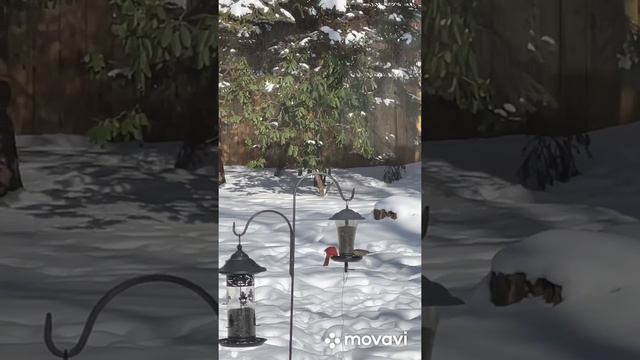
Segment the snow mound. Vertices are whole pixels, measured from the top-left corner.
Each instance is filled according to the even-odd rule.
[[[394,195],[377,202],[374,206],[374,209],[382,209],[394,212],[397,216],[396,220],[387,219],[386,222],[383,218],[381,225],[388,227],[392,230],[409,238],[421,239],[421,200],[418,196],[412,197],[400,195]]]
[[[415,217],[419,218],[421,213],[421,200],[417,198],[412,197],[402,196],[397,195],[395,196],[391,196],[379,201],[375,204],[374,209],[391,211],[398,215],[398,219],[406,217]]]
[[[432,358],[452,360],[535,360],[544,359],[565,360],[640,360],[639,317],[640,283],[637,279],[638,248],[631,239],[640,239],[640,207],[637,202],[640,180],[638,146],[640,122],[591,132],[593,159],[584,156],[577,159],[581,175],[566,183],[556,184],[545,192],[530,191],[518,185],[517,170],[522,160],[520,150],[528,138],[522,134],[492,138],[423,142],[423,198],[431,207],[430,233],[423,246],[423,271],[428,278],[441,284],[464,301],[466,305],[438,308],[440,319]],[[546,276],[549,281],[562,285],[563,302],[554,307],[538,299],[527,299],[506,307],[498,307],[490,302],[490,269],[507,272],[524,271],[531,277]],[[563,232],[555,231],[542,233],[551,229],[567,229]],[[600,231],[583,233],[571,230]],[[495,254],[506,247],[500,255]]]
[[[492,270],[496,272],[509,273],[524,272],[528,278],[544,278],[563,287],[563,295],[568,301],[588,297],[595,294],[611,294],[640,289],[637,278],[626,274],[640,274],[640,264],[637,260],[640,256],[640,241],[619,235],[595,232],[566,230],[551,230],[537,234],[522,241],[506,247],[496,254],[492,262]]]

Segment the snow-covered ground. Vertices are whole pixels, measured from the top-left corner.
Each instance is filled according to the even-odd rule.
[[[84,136],[19,136],[18,141],[25,190],[0,199],[0,359],[55,359],[45,348],[43,334],[45,313],[52,312],[54,339],[60,348],[70,348],[76,343],[89,312],[100,297],[115,284],[134,276],[156,273],[165,273],[185,277],[210,291],[216,297],[215,273],[217,256],[216,189],[212,168],[193,174],[173,169],[173,162],[180,144],[123,145],[103,150],[90,145]],[[128,290],[111,302],[100,316],[87,346],[77,359],[134,359],[139,360],[216,359],[217,350],[215,335],[218,330],[215,315],[203,300],[187,290],[168,284],[149,284]]]
[[[579,166],[584,174],[567,183],[557,185],[545,192],[528,191],[517,184],[515,173],[521,161],[520,152],[526,139],[522,135],[490,139],[431,142],[423,145],[423,202],[431,207],[429,234],[423,253],[423,271],[431,280],[439,282],[465,301],[465,305],[439,308],[441,316],[433,353],[434,360],[535,360],[544,359],[565,360],[640,359],[640,311],[637,305],[640,301],[640,222],[640,188],[639,153],[640,123],[599,131],[592,134],[593,160],[582,159]],[[543,275],[564,285],[565,301],[554,307],[540,300],[526,299],[519,304],[498,308],[490,304],[487,276],[492,268],[501,271],[526,271],[534,277]]]
[[[339,263],[330,263],[328,267],[323,267],[325,248],[338,245],[335,224],[327,219],[345,207],[334,186],[323,198],[313,189],[311,177],[302,184],[297,198],[296,231],[296,249],[293,360],[335,359],[371,360],[382,359],[417,360],[421,358],[420,338],[421,294],[420,189],[420,163],[409,164],[403,180],[388,185],[381,181],[385,167],[335,169],[332,173],[346,193],[355,187],[357,192],[349,207],[367,218],[358,226],[355,247],[372,252],[360,262],[351,264],[344,284],[344,267]],[[257,336],[267,338],[267,342],[259,347],[246,349],[220,348],[220,359],[244,359],[279,360],[286,359],[288,350],[290,279],[288,273],[289,244],[288,227],[283,219],[274,214],[265,214],[255,218],[243,239],[243,250],[267,271],[256,275],[256,302]],[[231,231],[234,220],[240,232],[253,212],[269,209],[281,211],[291,220],[292,215],[292,192],[298,178],[294,172],[287,172],[280,179],[273,176],[273,170],[250,170],[243,167],[230,166],[225,168],[227,182],[220,190],[220,265],[235,251],[237,239]],[[341,343],[332,348],[324,341],[331,335],[403,336],[405,330],[407,334],[406,345],[362,344],[358,346]],[[399,216],[398,221],[387,218],[375,221],[372,213],[376,203],[388,199],[381,205],[394,207]],[[227,337],[227,321],[226,306],[220,305],[219,337]],[[219,278],[220,303],[225,301],[225,276]]]

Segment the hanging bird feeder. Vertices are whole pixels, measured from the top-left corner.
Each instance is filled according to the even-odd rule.
[[[266,268],[259,265],[246,254],[242,249],[240,242],[237,247],[237,251],[227,260],[224,266],[220,269],[220,273],[227,275],[228,333],[227,338],[220,340],[220,345],[228,347],[248,347],[257,346],[262,344],[267,340],[256,336],[255,296],[254,279],[254,275],[266,271]]]
[[[356,262],[362,260],[362,256],[354,255],[356,232],[359,221],[366,219],[358,213],[348,208],[348,202],[346,208],[333,215],[329,220],[334,220],[336,224],[339,245],[338,248],[338,254],[331,257],[332,260],[345,263],[345,272],[347,271],[349,262]]]

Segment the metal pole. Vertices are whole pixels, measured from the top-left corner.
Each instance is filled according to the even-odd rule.
[[[290,309],[290,320],[289,343],[289,360],[292,360],[292,345],[293,325],[294,289],[294,269],[295,247],[295,222],[294,226],[285,215],[275,210],[264,210],[256,213],[250,217],[241,233],[236,233],[236,225],[234,221],[232,230],[234,234],[239,237],[243,236],[246,232],[251,221],[260,214],[267,213],[272,213],[278,215],[284,219],[289,226],[290,236],[290,248],[289,271],[291,282]]]
[[[355,194],[355,188],[352,189],[350,198],[346,199],[340,186],[336,179],[331,174],[320,172],[312,172],[305,175],[299,180],[294,188],[293,195],[292,234],[290,250],[290,263],[291,285],[291,297],[290,320],[289,349],[289,360],[292,360],[292,346],[293,324],[293,311],[294,277],[294,264],[296,224],[296,206],[297,190],[302,181],[308,177],[317,175],[329,177],[336,186],[342,199],[347,203],[352,200]],[[345,271],[347,270],[346,263],[345,264]]]
[[[44,337],[45,343],[49,351],[55,356],[67,360],[79,354],[84,348],[92,331],[94,325],[100,313],[111,300],[121,293],[130,288],[141,284],[155,282],[165,282],[180,285],[194,292],[206,301],[214,312],[217,320],[218,316],[218,302],[202,288],[194,283],[183,278],[170,275],[157,274],[134,277],[117,285],[107,292],[96,304],[88,317],[78,342],[73,348],[61,350],[55,344],[52,337],[52,317],[51,313],[47,313],[45,322]]]
[[[286,216],[279,212],[274,210],[264,210],[256,213],[250,217],[241,233],[237,233],[235,221],[233,224],[233,233],[237,236],[243,236],[246,232],[251,221],[260,214],[267,213],[272,213],[278,215],[284,219],[289,226],[290,234],[290,248],[289,271],[291,279],[290,306],[289,342],[288,359],[292,360],[293,326],[294,303],[295,267],[295,243],[296,207],[297,190],[301,182],[308,176],[313,176],[318,175],[327,176],[335,183],[341,197],[347,203],[353,199],[355,194],[355,187],[351,192],[351,196],[346,198],[339,184],[335,178],[329,174],[318,172],[308,173],[308,174],[297,182],[293,194],[293,213],[292,222],[290,222]],[[347,269],[345,265],[345,270]]]

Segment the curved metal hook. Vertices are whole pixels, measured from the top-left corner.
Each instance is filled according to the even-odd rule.
[[[283,214],[282,213],[275,210],[264,210],[256,213],[251,216],[245,225],[244,230],[239,235],[236,230],[236,224],[234,221],[232,229],[234,234],[239,237],[243,236],[246,232],[252,220],[259,215],[265,213],[273,213],[278,215],[282,217],[286,222],[288,226],[290,231],[290,235],[293,236],[293,228],[288,218]]]
[[[77,344],[69,350],[65,349],[61,350],[55,344],[52,337],[52,316],[50,312],[46,314],[44,334],[45,343],[49,351],[55,356],[67,360],[79,354],[85,347],[99,314],[109,302],[119,294],[130,288],[144,283],[157,282],[166,282],[180,285],[194,292],[204,299],[215,313],[217,319],[218,313],[218,302],[202,288],[194,283],[183,278],[170,275],[159,274],[149,275],[141,276],[127,280],[114,287],[103,296],[94,307],[87,320]]]
[[[314,175],[326,176],[330,178],[336,186],[342,199],[346,202],[350,201],[354,198],[355,194],[355,188],[352,188],[351,192],[351,196],[347,199],[344,195],[343,191],[336,179],[330,174],[322,172],[311,172],[313,173],[308,173],[301,178],[297,183],[294,189],[294,198],[295,196],[298,188],[302,181],[303,181],[310,175],[316,176]]]

